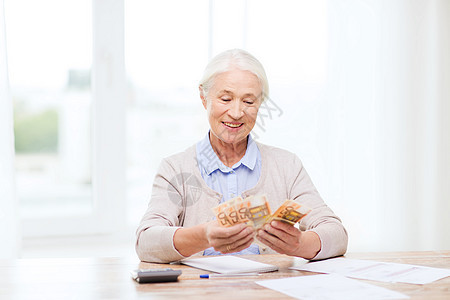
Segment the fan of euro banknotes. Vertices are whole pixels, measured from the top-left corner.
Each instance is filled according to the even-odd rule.
[[[213,209],[213,211],[220,225],[224,227],[229,227],[239,223],[245,223],[257,229],[261,228],[264,224],[269,223],[273,220],[278,220],[293,225],[299,221],[311,211],[309,208],[292,200],[287,200],[272,214],[266,195],[255,195],[244,199],[240,196],[222,203]]]

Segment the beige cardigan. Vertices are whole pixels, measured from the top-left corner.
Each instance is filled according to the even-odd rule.
[[[137,230],[136,251],[142,261],[167,263],[185,258],[175,248],[173,242],[173,236],[176,230],[182,226],[188,227],[210,221],[214,218],[212,208],[218,205],[222,195],[209,188],[201,176],[196,157],[196,150],[195,145],[182,152],[164,159],[161,164],[154,180],[151,198],[148,207]],[[294,154],[278,148],[257,143],[261,156],[261,174],[258,182],[255,187],[242,193],[243,198],[258,194],[266,194],[272,210],[276,210],[286,199],[292,199],[311,208],[311,212],[301,220],[300,230],[311,230],[317,233],[321,241],[321,250],[314,259],[322,259],[342,255],[346,252],[348,239],[347,233],[340,220],[324,202],[317,191],[298,157]],[[260,247],[260,254],[276,253],[271,249]]]

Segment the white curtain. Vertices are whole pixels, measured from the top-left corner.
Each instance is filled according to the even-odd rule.
[[[12,101],[9,90],[6,49],[6,44],[4,10],[4,1],[0,0],[0,235],[1,241],[0,254],[0,258],[13,258],[18,256],[18,219],[15,194],[14,189],[14,148],[13,125],[13,114]]]
[[[450,39],[450,0],[421,0],[417,1],[401,0],[330,0],[328,4],[329,48],[329,65],[326,92],[321,103],[321,111],[326,113],[319,134],[324,137],[321,147],[330,173],[326,189],[328,199],[336,199],[333,203],[349,229],[351,251],[437,250],[450,248]]]

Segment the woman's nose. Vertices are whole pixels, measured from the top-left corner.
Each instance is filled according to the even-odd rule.
[[[237,100],[233,100],[230,104],[231,105],[228,111],[228,115],[234,119],[236,119],[236,120],[240,118],[244,115],[244,107],[241,102],[242,101]]]

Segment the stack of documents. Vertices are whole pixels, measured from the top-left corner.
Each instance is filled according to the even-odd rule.
[[[415,284],[426,284],[450,276],[450,270],[413,265],[381,262],[341,258],[336,258],[315,262],[311,262],[297,266],[289,267],[292,269],[322,273],[330,273],[326,275],[316,275],[285,278],[281,279],[258,281],[255,283],[268,288],[273,289],[293,297],[300,299],[405,299],[410,298],[403,294],[383,288],[351,279],[347,277],[388,282],[399,282]]]
[[[321,273],[326,273],[339,274],[345,276],[354,278],[388,282],[398,282],[414,284],[426,284],[450,276],[450,270],[406,264],[391,263],[343,258],[335,258],[316,262],[311,262],[299,267],[291,267],[291,269]]]

